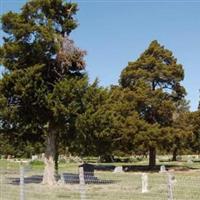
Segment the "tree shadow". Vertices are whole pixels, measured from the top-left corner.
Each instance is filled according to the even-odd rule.
[[[56,177],[57,181],[64,184],[78,184],[80,183],[79,176],[78,174],[70,173],[63,173],[63,174]],[[84,177],[85,184],[110,184],[116,182],[115,180],[111,180],[99,178],[93,175],[87,174],[85,174]],[[24,184],[42,184],[43,175],[33,175],[32,176],[26,177],[24,179]],[[9,184],[16,185],[20,185],[20,178],[8,177],[10,178],[7,178]]]
[[[122,165],[122,168],[124,172],[159,172],[162,165],[161,164],[153,167],[149,167],[148,165]],[[185,171],[199,169],[198,167],[190,166],[181,166],[173,164],[162,164],[166,166],[165,167],[168,172],[168,170],[181,171]],[[114,171],[114,170],[116,166],[112,165],[95,165],[95,167],[94,167],[96,171]]]
[[[123,165],[121,166],[124,172],[136,172],[155,171],[155,172],[160,170],[160,166],[162,165],[157,165],[153,167],[151,167],[143,165]],[[115,167],[118,167],[114,165],[95,165],[95,170],[100,171],[114,171]]]
[[[115,182],[114,180],[102,179],[94,175],[92,174],[94,173],[89,174],[91,173],[87,173],[85,174],[84,175],[84,180],[86,184],[110,184]],[[78,174],[68,173],[63,173],[64,183],[75,184],[79,184],[80,180],[79,182],[79,176]],[[59,180],[62,180],[62,176],[61,179]]]
[[[42,183],[43,176],[41,175],[32,175],[34,176],[25,177],[24,180],[24,184],[37,184]],[[20,185],[20,178],[16,178],[10,177],[11,178],[7,178],[8,182],[13,185]]]

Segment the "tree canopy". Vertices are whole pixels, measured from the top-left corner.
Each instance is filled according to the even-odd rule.
[[[143,140],[149,150],[150,154],[150,160],[149,162],[150,166],[155,166],[155,161],[156,148],[162,144],[161,140],[166,138],[169,131],[168,127],[172,124],[173,120],[173,114],[176,109],[176,102],[184,98],[186,94],[185,90],[181,83],[184,77],[184,73],[183,69],[181,65],[177,63],[177,59],[173,56],[172,52],[162,46],[156,41],[152,41],[148,48],[141,55],[135,62],[129,62],[127,67],[122,71],[120,79],[120,84],[123,88],[127,88],[131,89],[135,96],[136,105],[136,109],[140,117],[146,121],[149,125],[149,127],[144,135]]]
[[[56,135],[63,131],[63,127],[71,127],[73,122],[73,118],[79,110],[80,99],[81,93],[84,89],[86,80],[84,73],[85,65],[84,58],[85,52],[76,47],[73,41],[69,39],[69,33],[77,27],[77,23],[74,17],[77,11],[77,5],[74,3],[67,3],[62,0],[31,0],[24,5],[19,13],[9,12],[3,15],[1,21],[3,30],[6,34],[3,45],[0,49],[0,57],[1,63],[5,68],[5,72],[0,82],[0,86],[1,118],[3,126],[7,125],[11,128],[15,127],[18,131],[30,127],[40,130],[40,134],[45,136],[46,140],[46,167],[44,173],[43,183],[54,184],[55,180],[54,175],[54,163],[56,148]]]

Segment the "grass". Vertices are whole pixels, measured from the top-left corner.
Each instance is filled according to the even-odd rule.
[[[141,193],[141,172],[133,172],[119,173],[95,171],[95,179],[89,184],[85,184],[84,189],[85,193],[82,193],[83,200],[85,195],[85,199],[98,200],[163,200],[167,200],[167,174],[163,173],[151,172],[148,173],[148,184],[149,193]],[[80,199],[80,185],[77,183],[70,183],[62,184],[51,187],[46,186],[36,181],[38,177],[42,175],[43,165],[42,163],[32,163],[32,169],[27,170],[25,174],[27,178],[32,178],[28,184],[25,184],[25,200],[65,200],[63,199],[73,200]],[[199,200],[200,194],[200,175],[198,170],[200,170],[200,163],[198,162],[191,163],[183,162],[159,162],[158,164],[165,165],[171,169],[179,169],[178,171],[173,171],[176,181],[175,182],[173,194],[174,194],[174,200]],[[17,180],[19,176],[18,170],[19,166],[19,163],[3,161],[1,159],[0,164],[0,168],[6,168],[11,172],[6,174],[1,174],[0,181],[0,200],[19,200],[20,186],[13,180]],[[77,174],[78,170],[78,164],[74,163],[62,163],[59,167],[62,172]],[[139,165],[143,165],[147,164],[147,159],[136,163],[109,163],[106,165],[131,165],[135,164]],[[184,169],[184,171],[180,170],[180,169]]]

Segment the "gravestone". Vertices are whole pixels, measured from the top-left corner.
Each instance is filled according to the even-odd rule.
[[[114,173],[122,173],[123,171],[123,167],[122,166],[118,166],[117,168],[116,166],[113,172]]]
[[[158,172],[162,173],[165,173],[166,171],[166,169],[164,165],[163,165],[161,166],[160,167],[160,171]]]
[[[42,153],[41,156],[41,160],[43,160],[44,162],[45,158],[45,153]]]
[[[80,193],[80,200],[86,200],[85,185],[85,176],[84,172],[83,165],[87,165],[85,164],[81,165],[79,167],[79,179]]]
[[[168,200],[174,200],[173,193],[174,186],[177,181],[176,180],[175,176],[170,174],[171,173],[166,174],[168,175]]]
[[[142,176],[142,193],[144,193],[148,192],[148,177],[146,173],[143,173]]]
[[[79,165],[79,168],[83,167],[81,168],[83,168],[84,176],[94,176],[94,169],[95,169],[94,165],[90,164],[89,164],[83,163],[85,164]]]
[[[38,159],[38,156],[36,155],[32,155],[31,160],[33,161]]]
[[[65,183],[65,178],[63,173],[61,173],[60,178],[60,180],[58,182],[59,185],[64,185]]]

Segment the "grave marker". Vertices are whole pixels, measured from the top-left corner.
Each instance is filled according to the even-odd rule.
[[[165,173],[166,171],[166,169],[164,165],[163,165],[161,166],[160,167],[160,171],[158,172],[162,173]]]
[[[148,192],[148,177],[146,173],[143,173],[142,176],[142,193],[144,193]]]
[[[122,166],[118,166],[117,168],[116,166],[113,172],[114,173],[122,173],[123,171],[123,167]]]

